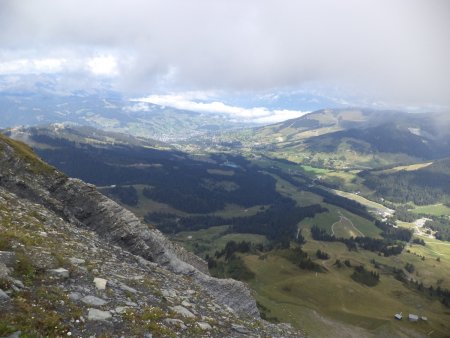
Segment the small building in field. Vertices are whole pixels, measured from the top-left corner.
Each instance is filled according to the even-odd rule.
[[[418,321],[419,317],[418,315],[413,314],[409,314],[408,317],[409,321],[414,322]]]
[[[400,313],[402,312],[398,313],[394,315],[395,319],[400,320],[402,319],[402,313]]]

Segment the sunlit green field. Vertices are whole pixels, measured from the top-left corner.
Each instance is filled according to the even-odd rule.
[[[426,163],[421,163],[409,165],[402,166],[398,166],[391,169],[385,170],[382,172],[387,173],[396,172],[404,170],[405,171],[413,171],[421,169],[427,167],[432,164],[432,162],[428,162]]]
[[[419,214],[424,214],[437,216],[446,215],[450,215],[450,208],[443,204],[433,204],[435,205],[418,206],[411,210],[411,212]]]
[[[392,211],[381,204],[367,199],[357,194],[337,190],[333,190],[334,193],[341,196],[355,201],[365,206],[370,210],[373,210],[383,212],[392,212]]]
[[[378,228],[371,222],[357,215],[351,213],[341,208],[328,204],[324,203],[324,206],[329,210],[326,212],[317,214],[312,218],[306,218],[300,222],[300,228],[309,227],[313,225],[316,225],[331,234],[333,233],[332,228],[333,224],[335,224],[335,230],[339,231],[334,235],[337,237],[343,237],[345,238],[353,236],[356,232],[358,236],[362,235],[371,237],[378,238],[381,230]],[[347,222],[342,222],[342,224],[336,224],[342,215],[352,222],[357,231]],[[350,231],[345,231],[345,229],[352,230]]]
[[[218,226],[196,231],[190,231],[180,232],[170,237],[174,242],[179,243],[187,249],[198,254],[203,257],[207,254],[212,256],[215,252],[223,249],[228,241],[234,241],[238,242],[243,241],[249,241],[255,244],[268,242],[265,236],[254,234],[240,234],[232,233],[234,234],[225,233],[227,225],[222,226]]]
[[[326,169],[313,167],[308,165],[303,165],[301,166],[305,171],[314,173],[315,174],[325,174],[330,172],[330,170]]]

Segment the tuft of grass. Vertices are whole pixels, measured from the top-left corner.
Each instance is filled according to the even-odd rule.
[[[28,233],[20,230],[14,230],[10,228],[10,229],[2,232],[0,239],[0,250],[7,251],[11,250],[14,246],[14,244],[19,243],[26,247],[34,246],[42,244],[42,239],[36,236],[32,236]]]
[[[54,306],[44,306],[41,304],[36,304],[29,294],[22,294],[22,295],[14,298],[13,302],[14,308],[14,312],[4,313],[0,314],[0,322],[8,322],[15,330],[13,331],[20,330],[24,333],[20,337],[53,337],[65,335],[68,330],[66,326],[63,324],[64,318],[54,310]]]
[[[0,140],[8,145],[13,148],[23,161],[27,162],[31,171],[35,173],[51,173],[55,172],[55,168],[54,168],[46,163],[36,155],[30,147],[24,143],[19,141],[14,140],[5,136],[5,135],[0,134]],[[0,148],[1,150],[1,143]]]
[[[141,319],[145,321],[157,321],[162,319],[166,317],[167,316],[166,312],[161,309],[162,308],[154,307],[147,307],[149,308],[145,308],[141,315]]]
[[[69,268],[72,266],[69,260],[61,255],[60,253],[56,252],[51,252],[52,256],[55,258],[56,262],[57,263],[59,267]]]
[[[17,331],[14,327],[10,326],[10,324],[9,323],[1,322],[0,320],[0,335],[1,337],[5,337]]]
[[[23,280],[25,284],[30,285],[32,284],[36,277],[37,272],[32,263],[31,259],[24,253],[20,251],[16,251],[16,262],[14,270],[14,273]]]
[[[122,315],[124,320],[129,323],[130,327],[130,331],[134,334],[139,336],[146,332],[150,331],[155,337],[171,337],[175,338],[177,335],[172,330],[161,323],[162,319],[169,317],[169,313],[166,312],[160,308],[156,307],[146,307],[140,312],[137,310],[129,309]]]

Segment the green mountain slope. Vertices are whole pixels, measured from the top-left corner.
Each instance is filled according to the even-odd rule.
[[[223,136],[222,141],[239,141],[239,147],[244,150],[266,152],[273,156],[287,159],[300,163],[321,167],[344,169],[353,168],[359,169],[370,168],[375,168],[398,163],[413,163],[427,159],[436,159],[450,156],[450,117],[445,114],[415,114],[393,111],[382,111],[358,109],[354,109],[322,110],[308,114],[296,119],[239,133],[233,133]]]

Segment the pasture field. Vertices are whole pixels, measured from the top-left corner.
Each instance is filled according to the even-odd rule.
[[[290,183],[282,179],[277,176],[273,175],[277,180],[276,186],[276,190],[282,194],[296,201],[298,206],[306,206],[314,204],[319,204],[323,201],[322,197],[316,194],[306,191],[300,190],[294,186]]]
[[[450,215],[450,208],[443,204],[433,204],[435,205],[417,206],[413,209],[409,210],[412,212],[418,214],[422,214],[431,215],[435,216]]]
[[[233,240],[237,242],[248,241],[255,244],[268,242],[265,236],[254,234],[225,233],[227,225],[222,226],[217,226],[201,230],[180,232],[169,237],[171,240],[180,244],[188,250],[193,252],[203,257],[207,254],[213,256],[216,251],[220,251],[225,247],[226,243]]]
[[[364,236],[364,234],[356,228],[353,224],[349,219],[342,216],[341,216],[339,221],[333,224],[331,230],[332,230],[332,234],[336,236],[336,237],[347,238],[353,237]]]
[[[333,234],[332,227],[333,227],[335,231],[339,232],[334,234],[338,237],[348,238],[358,233],[359,237],[361,232],[365,236],[379,238],[381,230],[371,222],[357,215],[351,213],[341,208],[326,203],[322,204],[329,210],[326,212],[317,214],[312,218],[306,218],[300,222],[299,226],[302,230],[305,226],[309,227],[316,224],[320,228],[326,230],[329,234]],[[347,220],[341,224],[337,224],[341,219],[341,217],[345,217]]]
[[[331,171],[328,169],[318,168],[307,165],[303,165],[301,166],[304,171],[313,173],[317,175],[327,174]]]
[[[433,163],[434,162],[429,162],[425,163],[421,163],[409,165],[402,166],[398,166],[390,169],[384,170],[383,173],[391,173],[401,171],[413,171],[427,167]]]
[[[380,263],[393,267],[402,268],[406,262],[413,262],[419,274],[431,273],[434,278],[439,278],[439,272],[450,268],[450,259],[441,259],[442,266],[435,267],[433,271],[428,272],[436,262],[432,257],[426,256],[425,262],[414,254],[405,252],[395,257],[382,257],[367,251],[349,252],[343,243],[329,243],[313,241],[309,237],[303,248],[313,257],[317,248],[330,254],[330,259],[325,261],[315,260],[326,268],[327,272],[319,273],[302,270],[283,258],[273,254],[266,255],[264,259],[255,255],[245,257],[246,264],[257,276],[249,283],[256,292],[258,301],[271,311],[267,315],[276,317],[281,321],[287,321],[304,330],[313,337],[359,337],[363,336],[396,337],[424,336],[437,337],[446,337],[450,332],[450,310],[445,308],[436,298],[431,298],[405,286],[390,275],[380,270],[380,283],[374,287],[368,287],[355,282],[349,277],[354,269],[344,266],[339,268],[334,264],[337,259],[350,261],[352,266],[363,264],[370,270],[377,270],[370,262],[373,259]],[[406,320],[396,321],[392,316],[401,310],[404,315],[411,313],[427,316],[428,322],[411,323]]]

